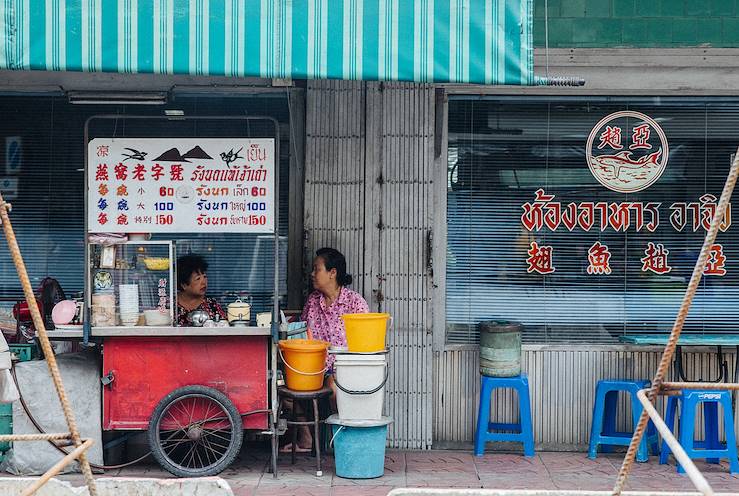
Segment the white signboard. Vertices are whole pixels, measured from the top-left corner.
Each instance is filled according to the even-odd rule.
[[[274,233],[275,169],[274,139],[220,138],[180,138],[176,139],[126,138],[95,138],[88,145],[88,231],[119,233],[178,232],[233,232]]]

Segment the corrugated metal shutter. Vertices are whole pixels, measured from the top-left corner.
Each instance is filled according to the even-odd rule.
[[[304,222],[306,233],[306,245],[304,267],[307,271],[304,280],[310,285],[309,274],[313,257],[317,249],[326,246],[334,247],[342,252],[347,260],[347,270],[354,278],[353,288],[361,294],[372,304],[364,260],[365,245],[364,220],[365,176],[364,165],[365,126],[364,113],[365,107],[364,84],[360,82],[320,81],[309,81],[306,99],[306,136]]]
[[[380,149],[379,176],[376,176],[378,207],[372,209],[377,215],[372,224],[380,226],[377,250],[377,283],[381,299],[380,308],[394,316],[394,329],[389,338],[391,369],[388,389],[390,402],[386,411],[396,420],[390,430],[391,446],[406,449],[428,448],[431,444],[432,396],[432,371],[431,279],[428,263],[431,254],[427,248],[431,233],[433,209],[432,183],[434,142],[434,92],[431,86],[396,83],[385,84],[380,96],[383,110]]]
[[[322,246],[333,246],[346,254],[349,272],[355,276],[354,288],[365,296],[372,310],[390,312],[394,318],[394,327],[388,339],[391,368],[386,393],[385,412],[396,420],[389,433],[389,446],[400,448],[423,449],[430,447],[432,418],[430,280],[427,264],[426,240],[430,235],[432,206],[431,177],[433,158],[434,93],[430,86],[317,81],[309,83],[307,96],[305,198],[306,268],[316,249]]]

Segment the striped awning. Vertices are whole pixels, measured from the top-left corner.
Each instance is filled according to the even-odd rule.
[[[177,74],[271,78],[385,80],[533,85],[532,0],[0,0],[0,32],[4,36],[0,48],[0,69]]]

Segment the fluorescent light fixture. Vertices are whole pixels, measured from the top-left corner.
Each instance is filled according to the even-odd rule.
[[[183,110],[179,109],[166,109],[165,108],[164,113],[167,119],[171,121],[176,120],[184,120],[185,118],[185,114]]]
[[[72,104],[85,104],[108,105],[124,104],[129,105],[162,105],[166,103],[168,98],[167,92],[130,92],[84,91],[67,91],[68,101]]]

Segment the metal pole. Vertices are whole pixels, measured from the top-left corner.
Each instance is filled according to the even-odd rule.
[[[709,484],[683,449],[646,395],[646,390],[641,390],[636,393],[638,398],[659,432],[672,451],[676,459],[683,467],[696,488],[704,495],[709,496],[713,494],[713,491]]]
[[[676,319],[667,344],[651,386],[647,394],[649,401],[653,404],[657,395],[662,388],[665,375],[671,363],[686,318],[704,271],[711,248],[716,238],[720,224],[723,219],[739,174],[739,150],[737,150],[715,213],[706,236]],[[641,415],[619,473],[612,493],[617,496],[621,493],[635,458],[637,450],[647,426],[649,417],[645,408]]]

